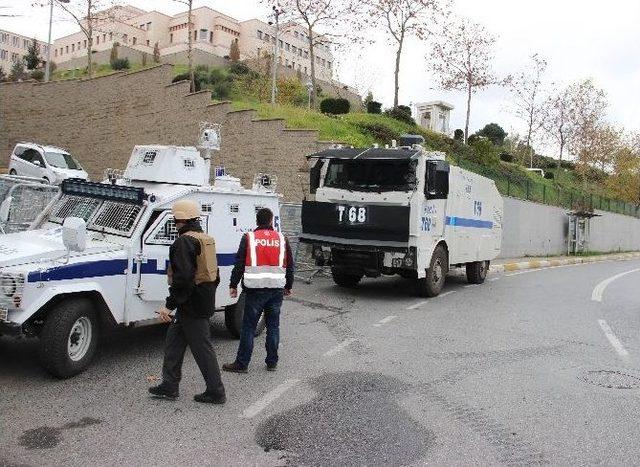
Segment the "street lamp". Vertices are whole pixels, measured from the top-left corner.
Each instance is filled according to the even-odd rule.
[[[279,51],[279,16],[285,12],[277,6],[273,6],[273,13],[275,17],[275,28],[274,47],[272,69],[272,87],[271,104],[275,105],[276,100],[277,80],[278,53]]]
[[[310,111],[311,107],[311,98],[313,90],[313,84],[311,80],[309,79],[306,84],[306,86],[308,93],[308,108]]]
[[[47,58],[45,72],[45,82],[48,82],[50,78],[50,71],[51,51],[52,41],[51,43],[52,29],[52,22],[53,12],[54,0],[50,0],[50,16],[48,37],[47,52]],[[55,0],[61,3],[69,3],[71,0]]]

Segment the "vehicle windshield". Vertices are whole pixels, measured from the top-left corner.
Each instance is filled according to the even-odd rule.
[[[81,170],[82,168],[80,165],[70,154],[61,152],[51,152],[47,151],[45,154],[45,158],[48,164],[56,168],[65,169],[77,170]]]
[[[78,217],[84,219],[88,230],[124,236],[130,236],[142,215],[144,206],[135,204],[89,197],[70,195],[63,195],[53,207],[49,216],[49,221],[61,225],[67,217]]]
[[[330,161],[324,183],[325,187],[344,189],[352,191],[370,191],[377,192],[400,191],[413,191],[416,187],[416,170],[417,162],[412,160],[342,160],[336,159]]]

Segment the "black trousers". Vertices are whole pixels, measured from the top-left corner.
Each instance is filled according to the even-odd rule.
[[[165,342],[165,350],[162,374],[164,384],[173,390],[177,390],[181,379],[184,354],[188,345],[206,383],[206,389],[208,393],[223,396],[225,392],[216,355],[210,337],[210,324],[208,318],[199,318],[184,316],[178,313],[168,329]]]

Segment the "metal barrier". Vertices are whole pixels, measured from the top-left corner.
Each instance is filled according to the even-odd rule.
[[[33,222],[48,206],[59,193],[59,187],[47,184],[38,179],[5,175],[0,175],[0,213],[0,233],[9,233],[27,230]]]
[[[322,267],[316,266],[314,260],[308,250],[307,245],[301,243],[299,239],[302,231],[301,218],[302,205],[298,204],[285,203],[280,205],[281,225],[281,230],[289,240],[296,266],[296,278],[309,283],[317,276],[323,274],[326,270]],[[299,273],[308,273],[303,275]]]

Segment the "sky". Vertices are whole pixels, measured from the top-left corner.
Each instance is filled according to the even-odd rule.
[[[526,67],[530,56],[535,53],[547,60],[546,87],[552,90],[586,78],[592,78],[596,85],[606,91],[610,105],[608,113],[610,122],[633,131],[640,131],[640,0],[610,0],[606,2],[591,0],[453,0],[454,12],[484,25],[496,37],[494,72],[499,76],[514,74]],[[375,43],[336,54],[336,78],[364,92],[372,91],[375,99],[390,107],[393,101],[393,79],[394,49],[385,41],[383,27],[371,29],[371,36]],[[400,102],[406,105],[433,100],[443,100],[455,105],[451,118],[451,128],[464,128],[465,97],[463,92],[445,92],[437,88],[437,81],[428,73],[425,57],[429,52],[429,44],[413,39],[408,42],[402,60],[400,87]],[[473,95],[470,130],[474,131],[491,122],[496,122],[511,134],[524,134],[524,124],[515,117],[508,93],[501,87],[492,87]],[[15,18],[0,18],[0,28],[46,40],[48,28],[48,8],[32,7],[33,0],[0,0],[0,14],[23,15]],[[257,0],[194,0],[196,6],[206,5],[240,20],[257,17],[265,20],[270,10]],[[129,4],[148,10],[154,9],[169,14],[184,11],[184,6],[173,0],[129,0]],[[76,27],[59,11],[54,14],[53,38],[77,31]],[[546,152],[553,152],[553,148],[545,144]]]

